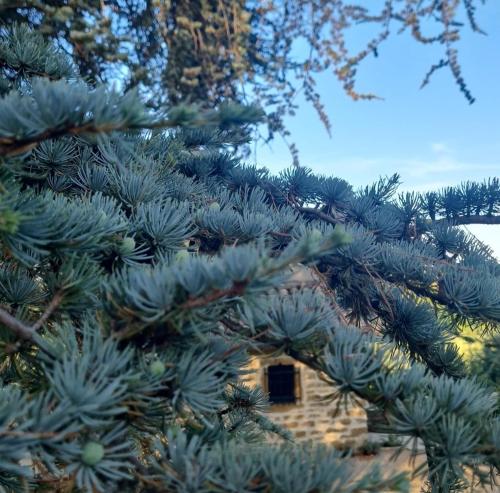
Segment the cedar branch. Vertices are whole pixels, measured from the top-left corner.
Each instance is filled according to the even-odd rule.
[[[17,337],[26,341],[31,340],[36,333],[48,319],[60,304],[63,298],[62,292],[57,292],[40,318],[31,326],[27,325],[13,316],[6,310],[0,307],[0,322],[10,329]]]

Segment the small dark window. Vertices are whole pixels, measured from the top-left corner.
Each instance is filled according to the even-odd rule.
[[[269,400],[271,404],[276,404],[295,403],[299,396],[297,390],[298,385],[297,374],[298,369],[291,365],[278,364],[267,367],[266,371],[267,389],[269,396]]]

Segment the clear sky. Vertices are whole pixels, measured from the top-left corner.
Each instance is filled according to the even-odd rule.
[[[394,35],[379,49],[379,57],[365,60],[358,70],[358,90],[375,93],[385,99],[381,101],[352,101],[344,93],[332,73],[326,73],[318,79],[318,87],[333,125],[332,137],[330,138],[310,106],[302,101],[295,117],[288,119],[287,124],[292,134],[291,139],[298,147],[301,164],[311,168],[318,173],[342,177],[355,186],[369,184],[381,175],[399,173],[403,181],[403,189],[424,191],[460,183],[464,180],[482,180],[487,177],[500,176],[500,0],[488,0],[485,6],[478,7],[477,20],[488,36],[473,33],[467,28],[458,47],[463,74],[477,102],[470,106],[458,89],[446,68],[435,73],[430,84],[420,91],[420,84],[429,67],[440,59],[441,47],[420,46],[408,34]],[[277,172],[291,165],[290,154],[284,143],[277,139],[269,146],[260,146],[255,154],[257,163]],[[500,259],[500,226],[472,226],[469,230],[495,249],[496,254]],[[353,41],[357,43],[363,34],[360,30],[358,40],[354,34]]]

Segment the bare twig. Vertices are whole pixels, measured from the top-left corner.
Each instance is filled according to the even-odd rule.
[[[57,292],[52,300],[40,318],[31,328],[35,332],[41,328],[42,326],[48,319],[57,308],[61,302],[63,298],[62,292]]]

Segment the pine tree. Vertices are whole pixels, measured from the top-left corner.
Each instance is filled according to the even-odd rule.
[[[223,104],[209,112],[185,105],[150,113],[135,92],[122,94],[84,83],[70,60],[25,25],[3,28],[0,46],[2,97],[0,101],[0,245],[0,488],[6,491],[23,491],[334,492],[406,491],[404,475],[388,477],[376,466],[359,475],[341,452],[320,445],[298,446],[266,417],[266,395],[241,383],[250,353],[285,353],[315,369],[332,385],[332,400],[366,400],[380,412],[385,430],[425,444],[430,492],[461,491],[471,484],[493,482],[500,463],[500,422],[492,389],[466,375],[461,359],[450,338],[466,323],[481,330],[498,331],[500,316],[499,267],[490,250],[456,226],[475,220],[499,221],[500,185],[497,178],[424,195],[397,194],[398,176],[388,177],[358,191],[339,178],[318,176],[298,166],[273,177],[267,170],[242,164],[234,148],[249,140],[251,125],[262,117],[258,108]],[[293,266],[306,264],[324,283],[322,289],[283,289]],[[264,444],[268,434],[283,436],[282,446]]]

